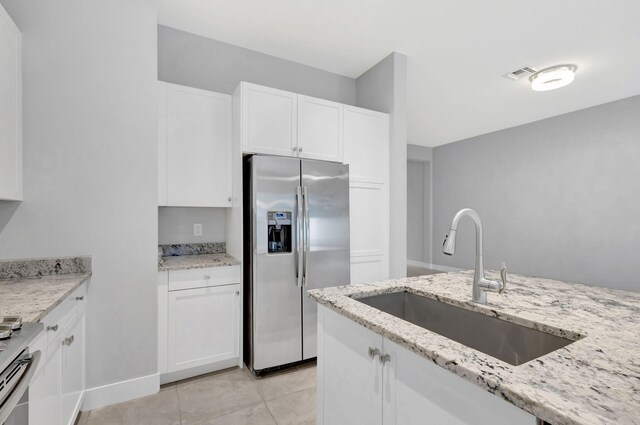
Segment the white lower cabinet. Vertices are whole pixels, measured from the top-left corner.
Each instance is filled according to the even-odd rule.
[[[241,347],[241,303],[240,266],[224,266],[197,269],[164,271],[158,274],[158,368],[161,384],[179,380],[235,366],[242,366],[240,355]]]
[[[332,311],[320,306],[318,312],[319,340],[318,363],[318,425],[359,424],[407,425],[443,424],[450,425],[533,425],[537,422],[534,416],[495,396],[424,358]]]
[[[172,372],[239,357],[239,285],[221,286],[182,290],[169,292],[168,313],[168,371]]]
[[[30,348],[32,352],[41,351],[41,361],[29,387],[29,425],[73,425],[80,408],[84,396],[85,386],[85,302],[86,285],[84,285],[75,291],[41,321],[46,325],[41,335],[36,338]]]
[[[42,354],[41,362],[44,363],[37,374],[32,380],[29,387],[29,425],[56,425],[60,424],[60,392],[61,372],[60,374],[61,345],[54,344]]]
[[[85,369],[84,364],[84,328],[85,326],[84,313],[71,320],[62,342],[61,357],[61,380],[60,384],[61,390],[60,416],[62,425],[74,423],[76,414],[79,410],[85,385],[84,373]]]

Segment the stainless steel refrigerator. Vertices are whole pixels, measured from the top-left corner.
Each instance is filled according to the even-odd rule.
[[[350,282],[349,203],[349,182],[348,165],[321,161],[257,155],[244,159],[244,225],[245,243],[244,266],[244,361],[256,374],[293,363],[316,357],[317,305],[305,295],[308,289],[346,284]]]

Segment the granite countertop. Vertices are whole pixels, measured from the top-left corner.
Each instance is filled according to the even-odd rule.
[[[512,274],[508,278],[507,288],[503,294],[489,293],[487,306],[470,302],[473,271],[468,271],[312,290],[308,294],[319,303],[374,331],[553,425],[640,424],[640,294]],[[353,299],[365,296],[402,291],[411,292],[577,341],[563,348],[518,366],[511,365],[432,332],[370,307]],[[488,272],[487,277],[499,280],[498,273]]]
[[[71,293],[91,277],[91,257],[64,257],[62,258],[54,258],[23,260],[6,260],[0,261],[0,317],[8,315],[21,315],[24,323],[38,322],[56,307]]]
[[[242,264],[238,260],[226,253],[218,253],[214,254],[202,254],[194,255],[168,256],[162,257],[157,269],[160,271],[168,271],[192,269],[203,268],[229,266],[233,266]]]

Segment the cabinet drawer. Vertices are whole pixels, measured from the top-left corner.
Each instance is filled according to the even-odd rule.
[[[61,335],[63,330],[77,311],[80,306],[84,306],[86,294],[86,284],[83,284],[68,296],[50,313],[42,320],[47,339],[47,346],[49,345]]]
[[[240,283],[240,265],[236,266],[228,266],[196,269],[172,271],[168,271],[168,291],[191,289]]]

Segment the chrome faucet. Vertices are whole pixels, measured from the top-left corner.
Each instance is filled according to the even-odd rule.
[[[475,222],[476,236],[476,249],[475,268],[472,291],[472,301],[482,304],[487,304],[487,291],[502,293],[506,285],[506,266],[503,264],[501,272],[501,282],[494,281],[486,279],[484,275],[482,241],[482,225],[479,215],[472,209],[466,208],[461,210],[454,216],[449,233],[445,237],[442,250],[445,255],[453,255],[455,251],[455,245],[457,229],[460,219],[465,216],[469,217]]]

